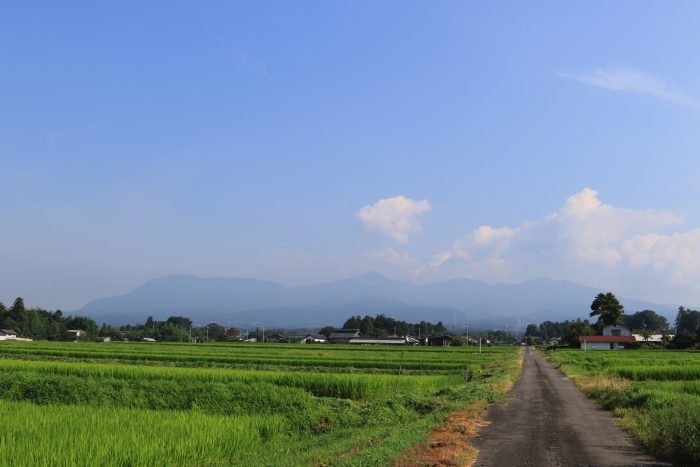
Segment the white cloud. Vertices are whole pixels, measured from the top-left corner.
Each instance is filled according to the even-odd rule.
[[[637,235],[623,242],[623,248],[630,266],[636,269],[651,268],[669,278],[676,284],[692,284],[700,280],[700,229],[694,229],[687,232],[675,233],[668,235],[655,234]]]
[[[417,276],[425,280],[466,277],[489,281],[510,281],[544,277],[563,279],[599,286],[619,286],[622,292],[643,298],[653,287],[658,294],[673,290],[679,294],[674,300],[681,300],[680,296],[692,296],[693,291],[700,292],[700,229],[674,233],[668,231],[683,223],[683,217],[677,213],[655,210],[622,208],[603,203],[595,190],[587,188],[568,198],[561,208],[539,220],[524,222],[515,227],[500,227],[482,226],[455,241],[450,249],[437,254],[421,268],[417,269]],[[683,284],[686,289],[672,289]]]
[[[579,193],[568,198],[564,206],[556,213],[545,218],[545,228],[554,229],[558,242],[568,256],[585,262],[596,263],[612,266],[622,260],[621,241],[630,235],[661,227],[676,225],[682,223],[682,217],[675,213],[651,210],[638,210],[616,207],[604,204],[598,198],[598,192],[587,187]]]
[[[410,234],[419,233],[422,228],[420,217],[432,208],[427,200],[416,201],[403,196],[397,196],[379,200],[375,204],[362,207],[358,213],[358,217],[369,231],[384,234],[401,243],[408,243]]]
[[[606,70],[599,69],[591,74],[558,73],[562,77],[574,80],[585,85],[621,92],[627,92],[651,96],[683,105],[694,107],[700,107],[700,101],[679,91],[674,89],[662,80],[650,74],[641,71],[623,68]]]

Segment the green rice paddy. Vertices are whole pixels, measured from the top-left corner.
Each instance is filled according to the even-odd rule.
[[[651,452],[674,461],[678,465],[700,465],[700,352],[652,349],[604,351],[560,350],[547,353],[549,359],[560,366],[563,372],[573,379],[582,390],[605,408],[611,410],[621,418],[621,423]]]
[[[82,465],[391,465],[405,450],[425,439],[431,429],[441,424],[452,411],[478,401],[494,401],[502,396],[493,386],[518,375],[517,352],[513,347],[487,348],[480,354],[476,348],[400,348],[336,345],[71,343],[39,342],[1,342],[0,347],[0,454],[0,464],[41,466]]]

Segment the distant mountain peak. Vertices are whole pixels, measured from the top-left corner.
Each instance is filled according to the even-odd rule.
[[[213,322],[228,326],[248,326],[252,324],[286,328],[319,327],[326,325],[340,325],[351,315],[372,315],[383,314],[398,319],[417,321],[444,321],[456,325],[465,321],[480,322],[483,326],[496,325],[523,326],[527,323],[588,317],[590,304],[600,289],[544,278],[510,284],[488,284],[471,279],[456,279],[420,285],[391,279],[375,270],[362,275],[324,283],[293,287],[286,287],[274,282],[250,278],[203,278],[192,275],[180,274],[153,279],[124,295],[94,300],[76,312],[93,317],[99,322],[121,324],[142,322],[149,315],[161,320],[173,315],[186,315],[196,323]],[[650,308],[670,318],[677,307],[621,298],[627,310]]]

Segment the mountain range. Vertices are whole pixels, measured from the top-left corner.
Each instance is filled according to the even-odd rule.
[[[173,315],[187,316],[197,324],[216,322],[222,325],[245,328],[258,326],[294,329],[341,325],[351,315],[374,315],[382,313],[391,317],[412,322],[425,321],[441,321],[451,328],[463,328],[467,322],[472,329],[503,328],[510,330],[522,330],[527,323],[588,317],[591,301],[602,290],[565,281],[539,279],[511,284],[490,284],[468,279],[457,279],[420,285],[405,281],[391,280],[375,271],[361,276],[305,286],[288,287],[269,281],[245,278],[201,278],[189,275],[175,275],[154,279],[123,295],[91,301],[73,313],[90,316],[98,322],[116,325],[142,323],[149,316],[162,320]],[[646,309],[651,309],[673,320],[678,306],[659,304],[618,296],[628,313]]]

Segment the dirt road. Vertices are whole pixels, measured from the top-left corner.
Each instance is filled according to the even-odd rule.
[[[474,439],[474,444],[480,451],[475,466],[501,467],[508,466],[531,466],[535,467],[556,466],[664,466],[670,465],[654,459],[634,444],[632,438],[618,427],[609,413],[598,408],[588,399],[560,372],[542,357],[525,348],[522,378],[514,385],[512,401],[490,408],[486,418],[492,423],[480,429],[478,438]]]

